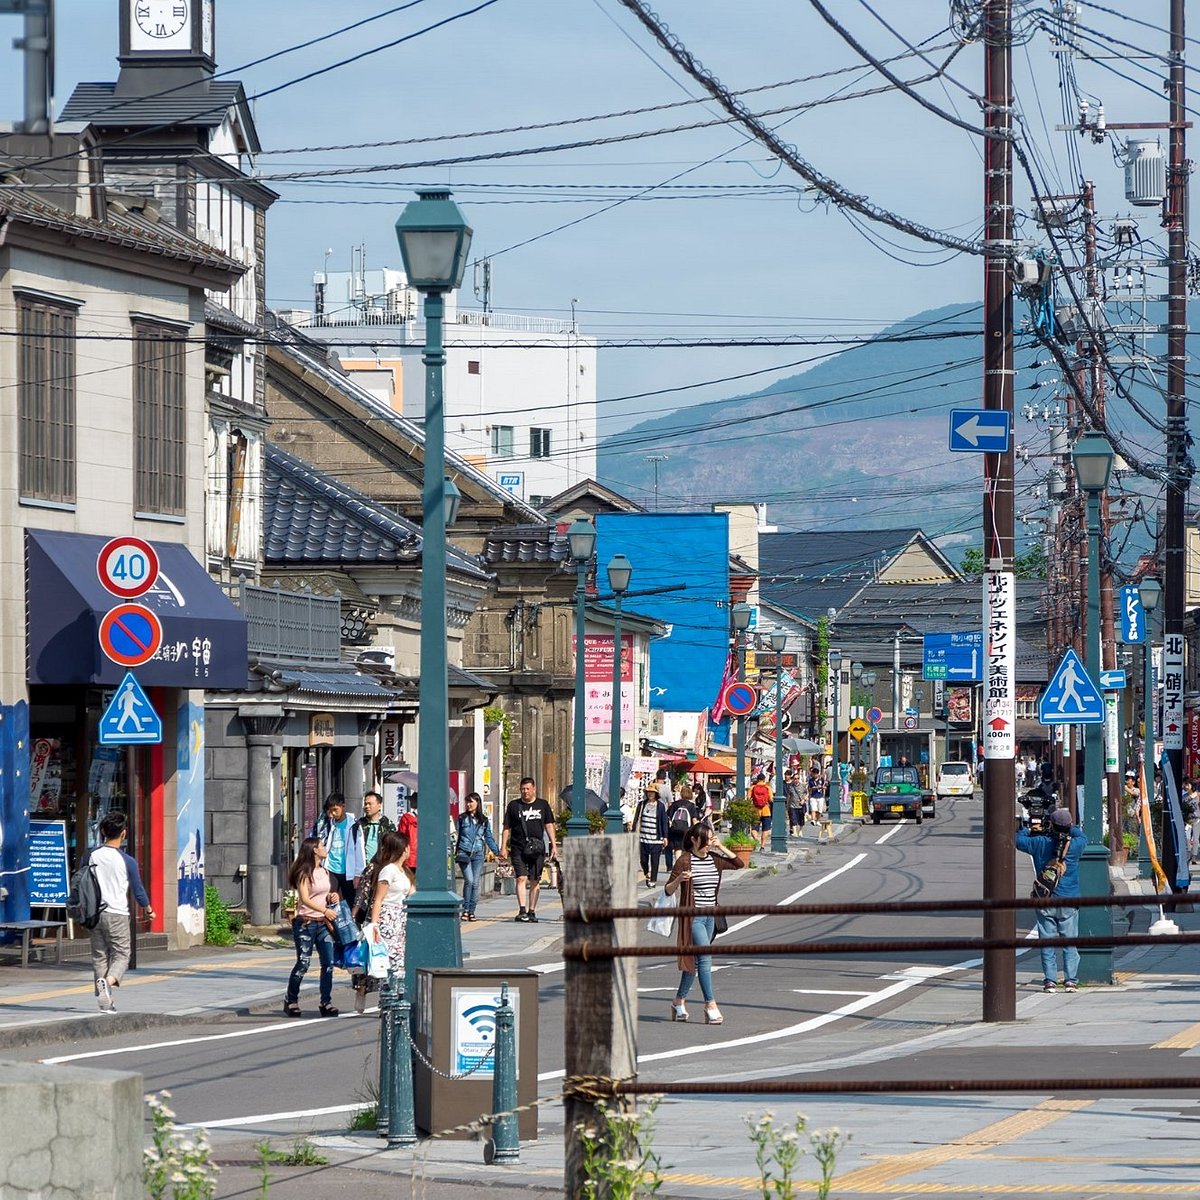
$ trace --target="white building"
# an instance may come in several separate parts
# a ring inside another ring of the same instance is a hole
[[[444,397],[447,447],[483,469],[513,493],[534,506],[596,474],[596,340],[582,336],[570,320],[458,308],[457,293],[446,297]],[[314,275],[314,309],[282,311],[281,318],[336,350],[340,364],[355,380],[412,420],[424,419],[423,376],[420,359],[425,338],[419,294],[409,288],[401,270],[360,268],[355,271]]]

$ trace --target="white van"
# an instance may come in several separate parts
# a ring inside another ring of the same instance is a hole
[[[971,764],[964,761],[946,761],[939,767],[935,789],[937,797],[973,796],[975,787],[974,774]]]

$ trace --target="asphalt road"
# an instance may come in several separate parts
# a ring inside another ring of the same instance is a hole
[[[1139,1025],[1137,991],[1101,990],[1093,998],[1040,995],[1041,969],[1032,950],[1018,956],[1017,981],[1024,1016],[1013,1025],[982,1027],[979,960],[958,952],[718,958],[714,978],[725,1025],[705,1027],[697,988],[689,1024],[670,1023],[668,1006],[679,976],[672,957],[639,960],[639,1081],[912,1080],[1192,1077],[1200,1032],[1180,1028],[1192,1019],[1189,974],[1164,979],[1164,1034]],[[667,1100],[656,1141],[672,1167],[662,1196],[719,1197],[755,1192],[753,1156],[742,1121],[757,1112],[808,1113],[811,1127],[841,1126],[855,1137],[838,1161],[838,1199],[922,1193],[971,1196],[1049,1194],[1030,1180],[1055,1181],[1055,1196],[1190,1195],[1195,1157],[1186,1134],[1200,1116],[1190,1093],[1072,1092],[1048,1083],[1034,1095],[982,1094],[726,1097]],[[68,1058],[88,1065],[141,1070],[148,1090],[170,1089],[179,1120],[209,1126],[219,1155],[235,1164],[263,1136],[277,1140],[312,1131],[348,1163],[336,1175],[403,1169],[401,1161],[379,1153],[379,1140],[345,1137],[350,1112],[374,1097],[377,1023],[370,1019],[288,1021],[271,1013],[103,1039],[73,1048],[29,1047],[19,1058]],[[970,898],[982,890],[982,806],[979,798],[954,800],[932,822],[855,827],[807,864],[742,881],[722,898],[735,904]],[[785,943],[979,935],[977,915],[734,918],[728,940]],[[539,1091],[548,1100],[559,1092],[563,1066],[563,972],[549,921],[536,934],[539,950],[479,964],[526,966],[541,971]],[[561,1177],[562,1109],[551,1102],[541,1111],[541,1139],[523,1148],[521,1175],[528,1191],[553,1190]],[[483,1166],[477,1146],[424,1147],[421,1171],[448,1188],[448,1179],[501,1187],[501,1175]],[[1111,1021],[1068,1028],[1063,1019],[1087,1003],[1111,1006]],[[1028,887],[1028,863],[1018,859],[1018,895]],[[344,1194],[373,1194],[371,1176]],[[668,943],[643,930],[642,941],[669,951]]]

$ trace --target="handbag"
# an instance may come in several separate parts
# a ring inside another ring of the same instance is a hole
[[[723,914],[716,914],[714,918],[714,938],[728,931],[729,926],[727,917]]]
[[[654,909],[659,910],[647,923],[648,931],[670,939],[674,934],[675,917],[669,914],[669,910],[674,910],[678,904],[678,898],[676,894],[668,894],[664,891],[657,896],[654,903]]]
[[[364,948],[362,942],[357,942],[351,945],[345,946],[335,943],[334,952],[334,965],[352,973],[361,973],[365,970],[364,963]]]
[[[366,957],[365,969],[368,976],[378,979],[387,979],[389,971],[389,958],[387,945],[379,935],[377,927],[372,923],[368,923],[364,928],[362,945],[366,951]]]
[[[332,932],[335,942],[340,946],[345,947],[353,945],[359,941],[360,935],[348,902],[342,899],[338,904]]]

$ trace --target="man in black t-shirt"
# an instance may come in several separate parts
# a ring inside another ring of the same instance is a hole
[[[542,874],[546,859],[546,843],[548,839],[550,856],[556,858],[557,850],[554,816],[549,804],[536,795],[536,783],[531,777],[520,780],[520,796],[510,802],[506,808],[501,838],[500,859],[511,859],[514,871],[519,909],[515,922],[537,922],[536,910]]]

